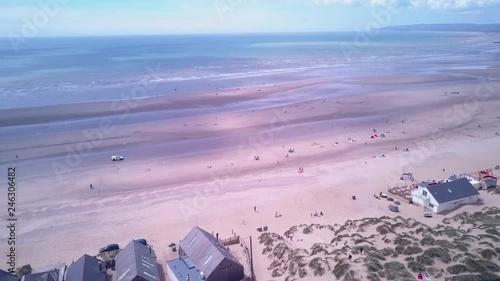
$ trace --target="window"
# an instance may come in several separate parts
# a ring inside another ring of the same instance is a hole
[[[211,259],[212,259],[213,255],[210,255],[204,263],[205,266]]]
[[[427,196],[427,191],[425,190],[423,190],[422,193],[423,196]]]

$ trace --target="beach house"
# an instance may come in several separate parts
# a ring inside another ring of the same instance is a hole
[[[179,246],[179,258],[174,259],[167,262],[167,273],[172,281],[196,280],[219,281],[238,281],[244,279],[244,268],[225,246],[221,244],[218,238],[198,227],[194,227],[181,242]]]
[[[462,178],[451,181],[440,183],[422,183],[418,185],[418,188],[412,191],[412,201],[436,213],[440,213],[448,210],[452,210],[463,204],[469,204],[477,202],[479,199],[479,193],[467,178]]]
[[[66,281],[105,281],[106,277],[106,272],[105,265],[101,261],[94,257],[88,255],[84,255],[69,266],[66,272]]]
[[[133,239],[125,248],[121,250],[115,258],[116,267],[115,272],[114,281],[160,281],[160,275],[158,266],[156,260],[156,256],[151,247],[143,244]]]

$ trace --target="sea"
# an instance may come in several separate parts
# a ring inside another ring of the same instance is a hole
[[[16,51],[6,38],[0,39],[0,109],[30,107],[71,103],[83,103],[130,98],[141,98],[177,94],[186,94],[252,85],[266,85],[312,78],[331,77],[347,80],[353,77],[366,76],[382,73],[392,75],[437,74],[454,69],[487,69],[491,61],[500,61],[499,44],[491,44],[498,37],[483,33],[409,32],[381,31],[377,33],[349,32],[315,33],[229,34],[135,36],[36,38],[29,39]]]

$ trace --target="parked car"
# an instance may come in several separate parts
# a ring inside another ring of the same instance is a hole
[[[119,249],[119,245],[117,244],[108,244],[108,245],[99,249],[99,253],[108,252],[108,251],[117,250]]]
[[[119,161],[124,160],[124,157],[122,156],[112,156],[111,159],[113,161]]]
[[[145,239],[137,239],[134,241],[136,241],[140,243],[147,246],[148,244],[147,245],[147,240]]]
[[[389,208],[390,211],[395,212],[399,212],[399,207],[396,205],[390,204],[388,208]]]

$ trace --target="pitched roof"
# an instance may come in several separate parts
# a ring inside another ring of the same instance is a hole
[[[58,281],[58,277],[59,275],[57,271],[52,270],[52,271],[45,272],[32,274],[26,275],[24,277],[24,281]]]
[[[134,277],[139,277],[139,280],[156,281],[160,280],[156,259],[154,252],[151,248],[140,243],[137,241],[133,240],[115,257],[116,265],[116,281],[128,281],[135,280]]]
[[[105,271],[105,265],[101,263],[101,269],[99,266],[99,260],[96,258],[88,255],[84,255],[75,262],[68,267],[66,277],[66,281],[105,281],[106,274]]]
[[[231,261],[241,266],[241,265],[237,260],[213,235],[196,226],[194,227],[180,243],[180,247],[190,259],[197,268],[208,278],[224,259]]]
[[[18,281],[19,278],[15,275],[8,272],[0,269],[0,280],[3,281]]]
[[[436,200],[439,203],[443,203],[458,200],[464,198],[478,195],[479,193],[470,182],[465,178],[464,178],[436,185],[431,185],[427,186],[427,188],[431,194]]]

